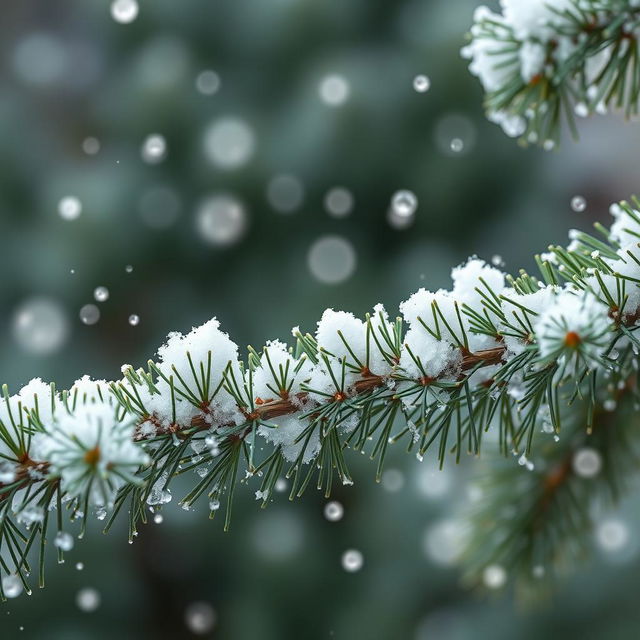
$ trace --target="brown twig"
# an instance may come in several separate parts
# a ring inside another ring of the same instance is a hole
[[[211,424],[207,422],[204,414],[196,417],[187,425],[170,425],[166,427],[160,424],[155,416],[147,416],[137,425],[134,436],[134,440],[139,441],[171,433],[177,434],[194,428],[203,430],[210,428]],[[253,411],[249,417],[253,420],[268,420],[297,412],[308,399],[308,393],[298,393],[293,399],[285,394],[285,397],[264,401],[256,405]],[[487,366],[500,363],[505,353],[505,347],[501,345],[492,349],[484,350],[473,353],[463,349],[463,353],[461,368],[463,372],[478,366]],[[350,395],[343,394],[335,400],[340,400],[365,394],[384,385],[387,381],[384,377],[372,374],[368,374],[356,381],[353,386]],[[143,433],[141,427],[148,422],[152,423],[155,428],[154,432],[150,435]]]

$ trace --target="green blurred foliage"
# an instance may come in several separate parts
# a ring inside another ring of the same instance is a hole
[[[391,311],[417,287],[448,287],[450,269],[474,252],[486,259],[499,253],[510,270],[533,266],[532,253],[564,240],[568,228],[603,219],[607,204],[632,193],[637,175],[632,163],[639,133],[613,120],[590,123],[579,147],[568,141],[556,154],[522,150],[482,117],[480,90],[458,53],[475,3],[440,0],[141,0],[139,18],[126,26],[110,17],[108,0],[6,0],[0,22],[0,316],[1,378],[14,389],[36,375],[66,386],[82,373],[115,379],[123,362],[144,365],[170,329],[184,331],[216,314],[241,347],[287,336],[292,325],[311,331],[324,307],[343,308],[362,315],[380,300]],[[345,505],[345,519],[331,524],[322,515],[324,500],[312,490],[300,504],[289,504],[284,493],[263,513],[253,501],[253,485],[241,490],[230,534],[206,519],[205,508],[185,514],[174,504],[165,510],[163,525],[149,524],[130,547],[121,528],[104,538],[96,531],[76,545],[66,564],[50,566],[47,589],[5,604],[0,611],[3,638],[193,638],[184,623],[185,607],[196,600],[211,603],[218,617],[211,636],[233,640],[299,638],[455,640],[557,637],[632,638],[639,622],[633,588],[640,570],[634,553],[615,565],[604,557],[563,586],[546,611],[518,613],[508,595],[483,600],[461,587],[456,569],[425,553],[425,533],[449,516],[465,489],[465,468],[446,470],[447,490],[438,494],[433,461],[417,462],[396,451],[389,463],[403,473],[404,487],[394,493],[374,484],[372,464],[354,459],[356,486],[338,490],[335,497]],[[19,346],[12,330],[15,308],[36,295],[58,300],[72,325],[69,337],[54,354],[37,356]],[[231,192],[245,204],[249,225],[240,242],[225,248],[210,246],[197,232],[193,214],[204,197]],[[257,151],[246,165],[227,172],[209,163],[203,150],[206,128],[226,115],[244,119],[254,131]],[[324,285],[310,274],[306,258],[314,240],[335,233],[352,243],[358,258],[356,273],[340,285]],[[304,203],[290,215],[275,212],[265,197],[268,181],[281,173],[296,175],[304,185]],[[170,228],[156,230],[140,212],[142,197],[154,186],[170,190],[180,212]],[[402,231],[386,222],[390,199],[397,189],[411,189],[420,201],[414,225]],[[325,193],[336,184],[349,188],[355,197],[354,213],[340,220],[329,216],[322,205]],[[319,98],[318,83],[334,72],[349,80],[350,94],[344,105],[330,107]],[[84,327],[77,314],[99,284],[111,289],[98,324]],[[168,142],[168,158],[153,166],[140,160],[140,145],[149,133],[162,133]],[[93,613],[80,612],[74,601],[78,590],[89,585],[101,592],[101,606]],[[201,95],[193,83],[202,69],[215,69],[222,82],[216,95]],[[82,200],[83,214],[71,223],[57,215],[58,200],[71,193]],[[342,570],[339,557],[347,547],[363,551],[365,567],[353,575]],[[431,89],[422,95],[412,88],[413,77],[421,72],[431,77]],[[585,214],[572,213],[568,201],[578,192],[590,203]],[[100,140],[100,152],[88,156],[81,147],[89,135]],[[452,154],[449,145],[454,136],[463,139],[464,151]],[[637,500],[623,510],[630,523],[638,516]],[[142,317],[136,328],[126,323],[131,312]]]

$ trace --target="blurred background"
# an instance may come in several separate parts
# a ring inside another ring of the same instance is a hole
[[[65,388],[84,372],[96,378],[117,379],[122,362],[143,366],[171,329],[185,331],[215,315],[243,349],[276,337],[287,341],[292,325],[311,331],[326,306],[363,314],[381,300],[392,314],[417,287],[448,287],[451,268],[473,253],[513,271],[533,266],[532,254],[565,240],[568,229],[607,220],[607,205],[636,191],[639,130],[614,118],[585,121],[580,144],[567,140],[556,153],[524,150],[483,118],[481,90],[458,54],[476,2],[468,0],[124,0],[4,0],[0,27],[0,379],[15,391],[35,375]],[[508,592],[482,597],[463,588],[455,562],[455,508],[468,491],[465,468],[437,471],[431,459],[421,463],[397,450],[379,486],[370,461],[353,459],[356,486],[338,489],[331,507],[313,490],[295,504],[282,491],[264,512],[253,499],[257,486],[240,487],[231,532],[223,535],[221,521],[209,522],[205,506],[185,514],[173,503],[128,546],[122,526],[104,537],[97,521],[87,540],[77,542],[66,563],[48,567],[48,587],[0,607],[0,631],[4,638],[64,639],[149,638],[295,639],[300,638],[448,640],[563,637],[636,638],[640,616],[635,593],[640,568],[633,522],[640,512],[638,499],[630,499],[595,532],[595,559],[562,585],[543,610],[519,612]]]

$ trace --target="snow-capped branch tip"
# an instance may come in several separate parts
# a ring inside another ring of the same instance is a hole
[[[476,9],[469,35],[469,44],[462,49],[462,55],[470,60],[469,69],[480,80],[485,92],[485,105],[488,118],[501,126],[507,135],[518,138],[525,144],[538,144],[549,150],[554,148],[560,139],[562,120],[566,120],[574,136],[577,132],[575,118],[585,118],[593,114],[603,114],[611,110],[622,111],[626,117],[637,116],[640,103],[640,84],[626,81],[639,75],[637,54],[640,31],[640,2],[635,0],[501,0],[501,13],[496,13],[483,6]]]

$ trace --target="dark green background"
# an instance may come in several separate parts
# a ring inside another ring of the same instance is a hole
[[[638,129],[612,118],[585,123],[581,144],[568,141],[554,154],[521,149],[482,117],[481,90],[458,54],[475,5],[468,0],[141,0],[139,18],[129,26],[112,21],[107,0],[4,0],[0,16],[0,379],[16,390],[35,375],[67,386],[82,373],[115,379],[123,362],[142,365],[170,330],[185,331],[215,314],[241,347],[287,336],[293,325],[312,331],[324,307],[342,308],[362,314],[382,300],[391,312],[418,286],[447,287],[450,269],[474,252],[487,259],[500,254],[511,271],[532,266],[532,253],[565,239],[568,228],[606,219],[607,204],[637,189]],[[465,489],[463,469],[448,468],[449,491],[437,499],[427,499],[418,488],[434,467],[395,452],[388,463],[404,473],[405,488],[394,494],[373,482],[373,465],[355,459],[356,486],[338,490],[346,515],[339,524],[322,518],[323,499],[312,491],[296,505],[279,493],[272,508],[261,512],[252,497],[255,486],[240,489],[231,534],[222,534],[220,522],[208,522],[205,507],[188,514],[169,504],[163,525],[148,525],[130,547],[121,528],[77,542],[65,565],[49,567],[48,588],[0,607],[0,631],[4,638],[189,638],[183,612],[190,601],[210,601],[219,617],[212,638],[269,640],[308,638],[449,640],[565,637],[588,638],[634,638],[640,619],[636,590],[640,566],[634,551],[616,562],[602,555],[561,586],[544,611],[519,612],[508,595],[485,599],[460,587],[457,569],[440,567],[424,554],[424,532],[451,512]],[[73,332],[59,351],[45,358],[28,355],[12,340],[13,309],[37,294],[58,300],[69,315]],[[233,193],[246,203],[251,225],[242,241],[224,250],[205,244],[194,229],[194,210],[202,197],[224,191]],[[213,119],[226,114],[244,118],[256,132],[257,150],[250,163],[233,173],[214,169],[202,156],[202,132]],[[321,285],[310,275],[305,257],[314,240],[325,233],[344,235],[358,251],[358,269],[348,281],[336,286]],[[138,211],[141,194],[156,184],[174,189],[182,203],[179,219],[169,230],[148,228]],[[268,181],[278,173],[294,173],[305,185],[305,201],[298,211],[287,216],[273,211],[264,196]],[[399,188],[413,189],[420,202],[414,226],[404,231],[392,230],[385,218],[391,196]],[[42,80],[49,55],[33,54],[35,74],[21,72],[16,53],[35,34],[42,36],[61,61],[53,78]],[[437,133],[452,114],[469,119],[473,135],[462,154],[447,153]],[[335,109],[318,98],[318,83],[326,73],[341,73],[351,84],[350,100]],[[334,185],[346,186],[355,194],[355,211],[346,219],[332,219],[323,209],[323,195]],[[99,284],[112,292],[97,326],[83,327],[77,314]],[[144,165],[138,151],[143,138],[158,131],[167,137],[169,157],[157,166]],[[58,199],[70,193],[80,196],[85,211],[77,221],[65,223],[57,214]],[[223,85],[215,96],[201,96],[193,85],[198,72],[208,68],[218,71]],[[88,585],[100,591],[103,605],[94,613],[81,613],[74,604],[77,590]],[[363,550],[366,565],[358,574],[344,573],[340,554],[350,546]],[[622,512],[636,541],[638,500],[629,500]],[[103,146],[95,157],[84,154],[80,144],[88,136],[96,136]],[[418,95],[411,84],[418,72],[431,77],[431,91]],[[575,214],[568,204],[575,193],[587,197],[587,212]],[[138,327],[126,324],[130,313],[142,316]]]

